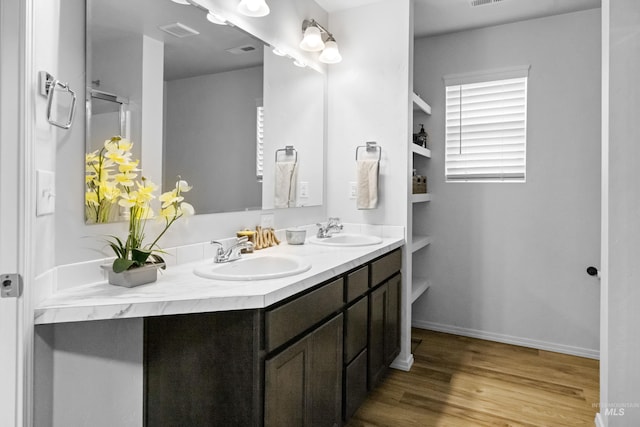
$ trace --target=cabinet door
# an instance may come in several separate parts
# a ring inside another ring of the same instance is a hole
[[[368,387],[370,391],[375,387],[384,373],[385,369],[385,324],[388,284],[385,283],[371,293],[369,301],[370,305],[369,332],[369,341],[368,356],[369,360],[368,373]]]
[[[401,276],[398,274],[373,291],[370,296],[369,352],[369,367],[368,374],[370,391],[376,386],[390,364],[399,353],[400,303],[400,296]]]
[[[400,349],[400,298],[401,276],[397,275],[388,281],[388,285],[386,306],[385,327],[385,340],[384,344],[385,358],[385,365],[390,365],[399,353]]]
[[[309,426],[318,427],[331,427],[340,425],[341,412],[342,368],[342,315],[339,315],[289,347],[274,357],[265,362],[265,427]]]

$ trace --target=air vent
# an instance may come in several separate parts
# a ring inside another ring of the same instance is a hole
[[[470,6],[472,7],[488,5],[502,2],[503,0],[470,0]]]
[[[178,38],[182,38],[190,36],[198,35],[199,32],[183,24],[179,23],[173,23],[158,27],[159,29]]]
[[[242,46],[226,49],[225,50],[230,53],[238,55],[241,54],[249,53],[257,50],[255,46],[251,45],[244,45]]]

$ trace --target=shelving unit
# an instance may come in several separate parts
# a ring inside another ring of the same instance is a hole
[[[427,277],[421,262],[414,265],[413,258],[431,244],[432,240],[430,236],[420,234],[413,225],[414,209],[432,200],[432,195],[428,193],[423,194],[411,194],[409,198],[409,204],[408,209],[410,213],[408,232],[411,232],[411,238],[409,243],[411,256],[411,304],[415,301],[428,290],[431,284]],[[410,141],[409,156],[411,160],[411,168],[420,170],[420,166],[424,166],[424,159],[431,159],[431,149],[417,145]],[[424,115],[431,116],[431,106],[416,94],[412,93],[412,98],[414,122],[416,118],[424,119]]]

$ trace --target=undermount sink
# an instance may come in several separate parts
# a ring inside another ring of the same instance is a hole
[[[326,238],[319,238],[315,236],[308,238],[309,242],[317,245],[334,246],[345,247],[366,246],[378,244],[382,242],[381,238],[376,236],[357,234],[339,233]]]
[[[245,257],[235,261],[225,263],[209,264],[195,268],[194,273],[200,277],[219,280],[240,281],[263,280],[279,278],[295,275],[308,271],[311,267],[311,263],[305,259],[301,257],[290,255],[246,255]]]

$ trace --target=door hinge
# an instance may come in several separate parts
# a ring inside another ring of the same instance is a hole
[[[23,288],[23,283],[22,278],[20,274],[0,274],[0,297],[5,298],[17,298],[21,296]]]

